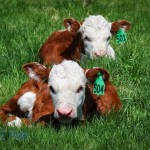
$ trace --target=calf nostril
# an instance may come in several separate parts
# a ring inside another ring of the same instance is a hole
[[[94,54],[97,56],[100,56],[95,52]]]
[[[70,116],[72,112],[72,110],[69,112],[68,112],[67,116]]]
[[[60,116],[61,114],[61,110],[60,112],[57,108],[57,112]]]
[[[57,109],[57,113],[62,116],[70,116],[73,110],[71,109]]]

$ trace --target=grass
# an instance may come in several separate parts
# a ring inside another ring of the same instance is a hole
[[[63,29],[63,18],[73,17],[79,20],[81,20],[90,15],[96,15],[100,14],[107,18],[109,21],[113,21],[121,19],[129,20],[132,24],[132,28],[127,32],[128,43],[121,45],[115,44],[115,37],[111,39],[111,44],[116,53],[116,60],[103,59],[87,60],[81,64],[84,67],[88,67],[99,66],[108,70],[111,75],[111,80],[118,89],[119,95],[123,104],[122,110],[117,114],[111,114],[106,118],[93,118],[92,122],[87,122],[85,126],[80,125],[74,128],[67,126],[62,126],[58,132],[52,126],[45,128],[36,126],[32,128],[23,127],[19,129],[15,128],[11,128],[1,125],[0,130],[0,146],[2,150],[9,149],[37,149],[59,149],[65,149],[103,150],[122,150],[126,149],[137,150],[146,150],[150,149],[150,126],[149,121],[150,113],[149,109],[150,105],[150,94],[149,90],[150,86],[150,80],[149,76],[150,72],[150,47],[149,43],[150,39],[149,32],[149,28],[150,2],[147,0],[144,1],[140,0],[135,1],[127,0],[115,0],[111,1],[107,0],[55,0],[46,0],[42,1],[38,0],[4,0],[0,6],[0,63],[0,105],[4,104],[9,98],[13,96],[23,82],[29,79],[22,71],[22,65],[29,62],[35,61],[39,62],[38,56],[37,56],[39,48],[52,32],[59,29]]]

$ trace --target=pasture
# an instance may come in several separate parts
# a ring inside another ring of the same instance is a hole
[[[122,109],[116,114],[112,113],[107,117],[95,117],[91,120],[86,122],[85,126],[80,125],[76,127],[62,126],[60,130],[56,130],[50,126],[45,128],[39,126],[31,127],[33,128],[23,127],[18,129],[7,127],[3,125],[0,126],[0,150],[13,149],[18,150],[22,149],[29,150],[47,149],[64,150],[70,149],[75,150],[124,150],[128,149],[135,150],[146,150],[150,149],[150,125],[149,121],[150,115],[150,77],[150,34],[149,30],[150,24],[150,2],[147,0],[144,1],[140,0],[111,0],[113,1],[105,0],[29,0],[7,0],[1,1],[0,8],[0,93],[0,105],[1,105],[11,98],[20,87],[22,83],[28,80],[28,78],[23,71],[22,67],[25,63],[32,62],[39,62],[38,53],[39,49],[51,33],[59,29],[63,29],[63,18],[73,17],[80,21],[84,20],[84,18],[90,15],[103,15],[109,21],[115,21],[121,19],[129,20],[132,24],[131,28],[127,33],[127,42],[121,45],[117,44],[115,36],[111,39],[110,45],[114,48],[116,55],[116,60],[112,60],[107,58],[100,58],[91,60],[86,59],[81,64],[82,67],[89,68],[95,66],[107,69],[110,74],[112,83],[117,87],[119,95],[123,105]]]

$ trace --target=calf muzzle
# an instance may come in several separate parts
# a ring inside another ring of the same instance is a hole
[[[66,123],[70,122],[73,118],[73,109],[71,108],[65,108],[61,109],[57,109],[58,116],[58,120],[61,122]]]

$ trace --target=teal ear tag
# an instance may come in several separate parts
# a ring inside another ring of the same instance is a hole
[[[93,90],[93,94],[95,94],[99,96],[100,95],[104,95],[105,85],[103,78],[101,73],[99,71],[98,76],[95,81],[94,83]]]
[[[116,35],[116,43],[119,44],[125,43],[127,40],[126,33],[121,29],[119,29]]]

